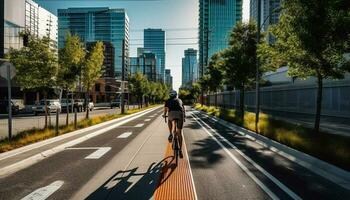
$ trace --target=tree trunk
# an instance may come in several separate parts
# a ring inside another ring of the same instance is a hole
[[[68,98],[68,88],[66,91],[66,126],[68,126],[69,122],[69,113]]]
[[[316,108],[315,122],[314,127],[314,131],[315,133],[319,133],[320,124],[321,112],[322,104],[323,86],[323,78],[319,73],[317,79],[318,86],[317,91]]]
[[[46,98],[47,100],[47,94],[45,90],[44,93],[44,101],[45,109],[44,107],[45,113],[45,124],[44,128],[47,129],[48,127],[48,110],[47,103]]]
[[[243,83],[242,86],[240,90],[240,114],[242,125],[244,122],[244,110],[245,112],[244,105],[244,100],[245,96],[244,98],[245,94],[244,85]]]

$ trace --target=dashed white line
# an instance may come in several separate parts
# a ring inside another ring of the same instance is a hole
[[[140,128],[138,127],[143,127],[144,125],[145,124],[141,123],[134,126],[135,127]]]
[[[64,183],[64,181],[58,180],[45,187],[40,188],[34,191],[28,195],[21,199],[22,200],[44,200],[46,199],[61,187]]]
[[[149,122],[147,121],[151,121],[151,119],[145,119],[144,121]]]
[[[215,140],[222,148],[241,168],[244,171],[273,199],[280,199],[265,185],[241,162],[223,145],[221,141],[225,142],[227,144],[249,162],[257,169],[267,177],[285,192],[292,198],[296,200],[301,200],[302,198],[300,197],[278,180],[247,156],[225,138],[220,135],[217,131],[212,128],[202,120],[201,119],[196,117],[195,113],[191,113],[193,117],[197,122],[209,136]],[[213,135],[210,131],[214,132],[220,139],[220,141]]]
[[[98,159],[102,157],[104,155],[109,151],[111,150],[111,147],[79,147],[75,148],[67,148],[67,150],[97,150],[95,151],[89,155],[84,158],[86,159]]]
[[[128,138],[131,134],[132,136],[132,132],[127,132],[123,133],[123,134],[118,136],[117,138],[123,138],[121,139]]]

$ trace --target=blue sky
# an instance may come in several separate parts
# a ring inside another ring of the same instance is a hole
[[[183,56],[185,48],[193,48],[198,49],[198,4],[199,0],[36,0],[37,3],[55,14],[59,8],[78,7],[96,7],[125,8],[130,20],[131,56],[135,56],[137,47],[143,47],[143,34],[142,30],[146,28],[160,28],[165,29],[167,38],[166,55],[166,68],[171,69],[174,80],[174,89],[177,89],[181,84],[181,59]],[[244,0],[244,14],[246,14],[248,0]],[[186,44],[184,45],[170,45],[172,44]],[[186,38],[184,39],[175,39],[177,38]]]

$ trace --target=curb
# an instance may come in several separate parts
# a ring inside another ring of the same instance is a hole
[[[75,145],[87,140],[91,138],[102,134],[126,123],[142,116],[159,108],[160,107],[154,107],[156,108],[151,108],[141,112],[136,113],[123,117],[83,129],[59,136],[54,138],[37,143],[20,148],[12,151],[6,152],[6,155],[1,155],[0,160],[2,160],[26,152],[35,148],[38,148],[45,145],[71,137],[73,135],[84,133],[84,132],[97,129],[96,131],[76,139],[57,146],[34,155],[30,157],[0,169],[0,178],[11,174],[38,162],[63,150],[67,148]],[[111,125],[109,124],[114,124],[102,129],[99,127],[106,125]]]
[[[227,127],[241,135],[253,140],[261,145],[282,156],[302,166],[332,182],[346,189],[350,190],[350,172],[347,171],[314,157],[297,150],[296,150],[272,140],[264,136],[231,123],[221,119],[214,116],[211,116],[202,111],[196,110],[199,112],[210,118],[213,118],[217,122]]]

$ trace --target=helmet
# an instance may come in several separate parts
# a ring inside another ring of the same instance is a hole
[[[169,94],[170,98],[175,98],[177,96],[177,92],[175,90],[171,90]]]

